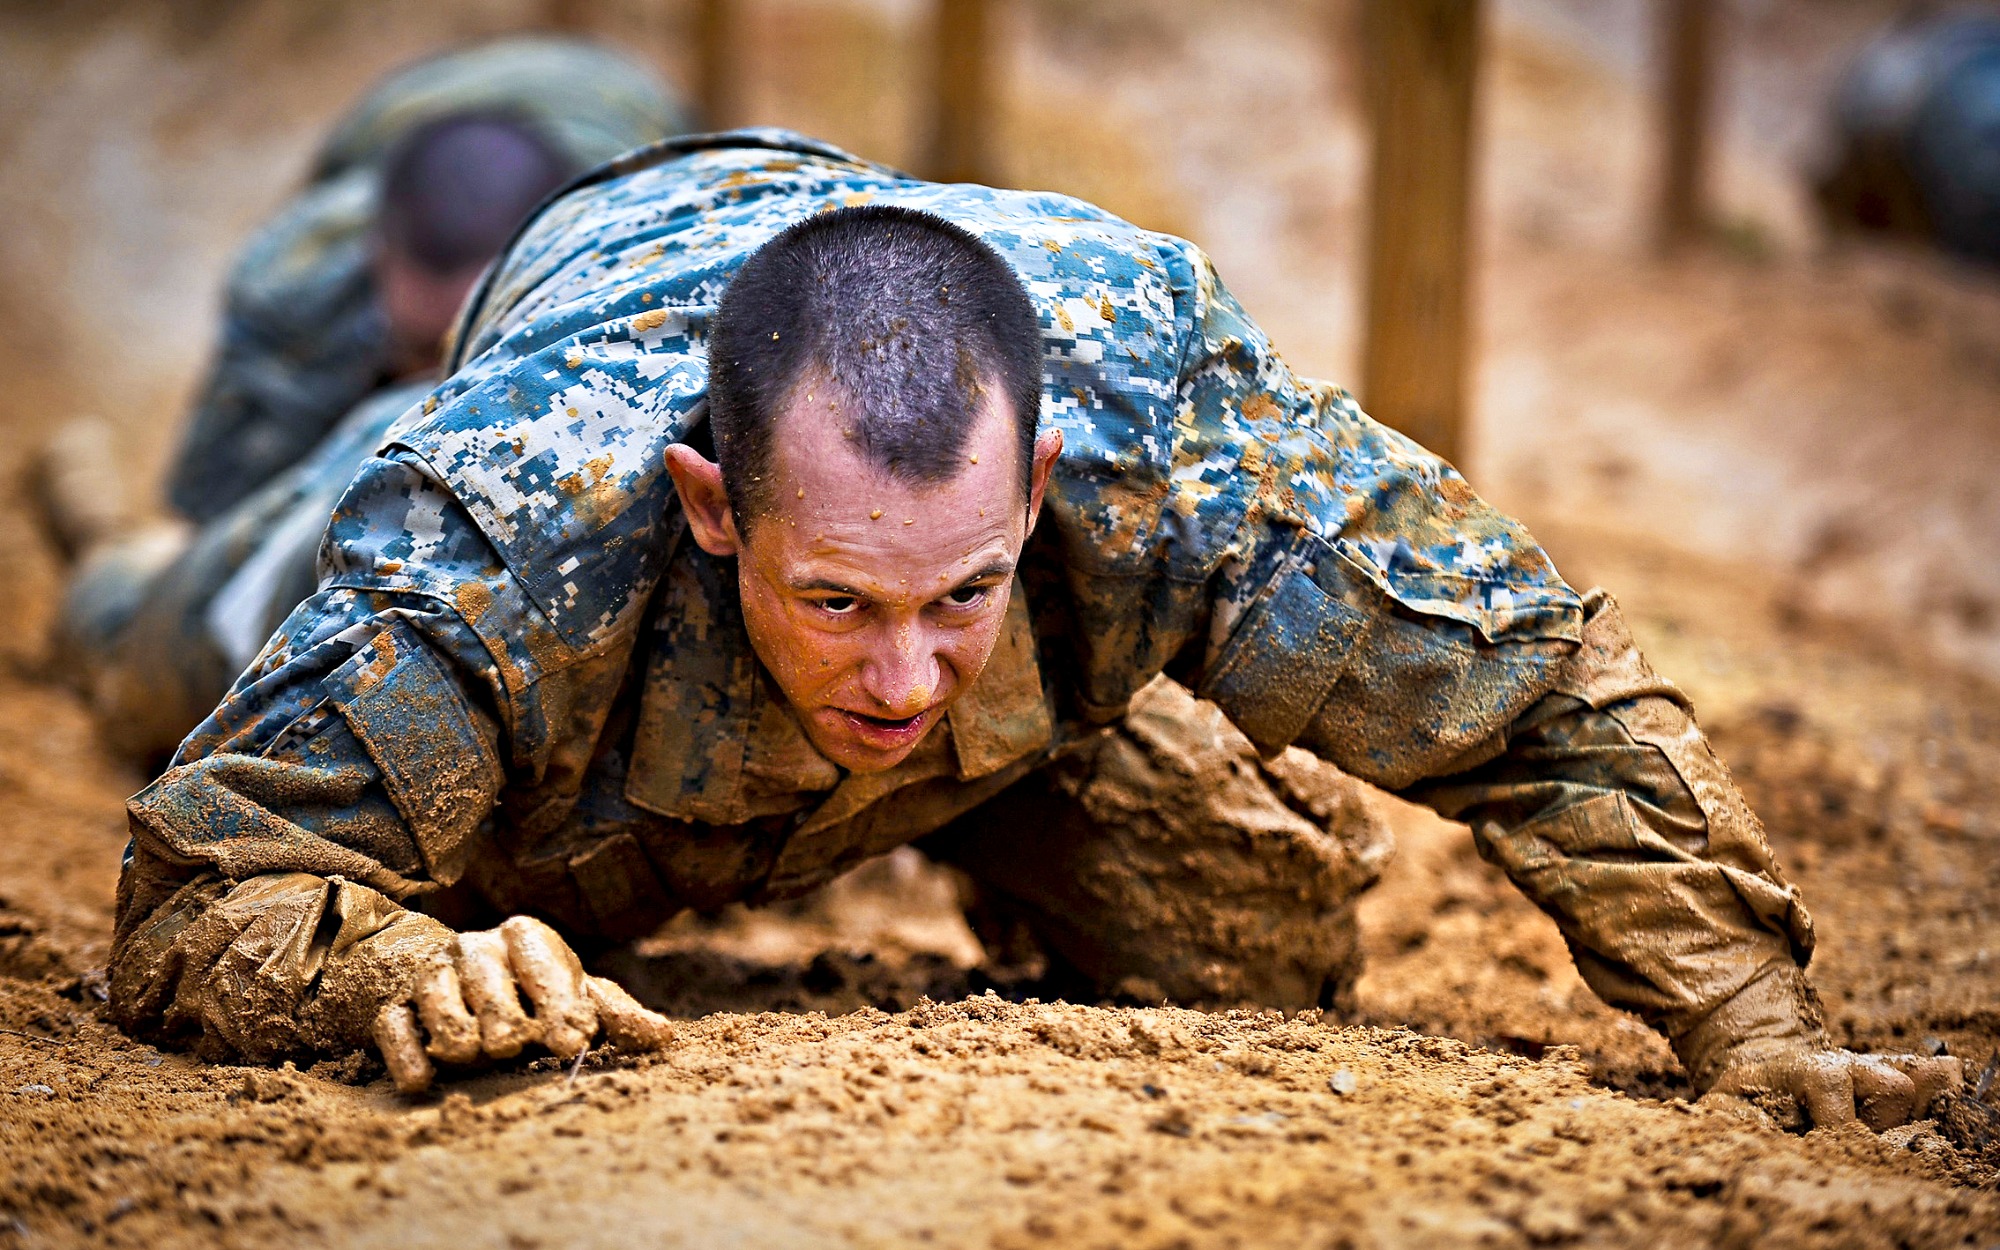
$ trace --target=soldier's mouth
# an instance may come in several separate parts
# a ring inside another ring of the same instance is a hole
[[[839,714],[862,741],[879,748],[892,749],[907,745],[921,736],[927,726],[929,711],[907,718],[885,718],[842,709]]]

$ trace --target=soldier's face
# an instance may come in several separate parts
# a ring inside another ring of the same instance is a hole
[[[378,300],[388,325],[394,371],[401,376],[426,371],[437,367],[445,335],[452,329],[458,310],[485,267],[483,261],[450,274],[438,274],[378,243],[374,261],[374,276]]]
[[[775,506],[742,532],[734,517],[696,497],[705,493],[690,473],[707,462],[687,448],[676,448],[669,461],[697,542],[712,553],[737,555],[741,596],[750,639],[816,747],[833,762],[854,772],[891,768],[908,756],[984,669],[998,638],[1021,552],[1062,440],[1053,432],[1038,443],[1029,499],[1023,499],[1013,423],[1001,400],[992,399],[967,442],[963,470],[947,482],[912,487],[869,465],[825,413],[787,412],[774,431]]]

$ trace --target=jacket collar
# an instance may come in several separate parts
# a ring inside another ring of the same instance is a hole
[[[654,616],[638,729],[624,794],[632,804],[660,815],[693,823],[727,825],[817,807],[803,824],[818,829],[846,819],[904,786],[949,773],[965,781],[986,777],[1049,745],[1054,721],[1045,700],[1025,596],[1015,587],[994,653],[980,676],[949,710],[944,724],[923,744],[899,766],[879,774],[848,775],[818,752],[753,652],[743,622],[731,564],[702,552],[689,543],[670,561]]]

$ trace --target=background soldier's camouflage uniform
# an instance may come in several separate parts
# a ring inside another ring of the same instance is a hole
[[[424,398],[433,381],[386,386],[362,401],[302,459],[188,536],[181,530],[151,530],[96,555],[78,572],[65,597],[60,663],[85,694],[106,745],[130,758],[157,761],[200,723],[289,612],[317,588],[316,559],[333,506],[358,466],[371,454],[394,419]]]
[[[531,125],[581,169],[688,128],[687,116],[655,76],[629,61],[592,45],[551,38],[516,38],[457,52],[409,67],[381,83],[337,125],[314,163],[307,187],[244,247],[229,278],[220,348],[166,481],[169,502],[196,522],[216,517],[308,452],[354,405],[386,381],[389,345],[370,276],[371,232],[379,190],[380,166],[400,137],[435,119],[461,112],[505,112]]]
[[[423,124],[461,111],[501,111],[531,124],[580,170],[687,128],[681,107],[651,73],[602,49],[564,39],[526,38],[497,42],[414,65],[383,82],[344,118],[324,144],[306,188],[245,247],[229,280],[221,345],[166,481],[171,503],[203,527],[188,543],[156,531],[97,554],[72,583],[63,611],[63,663],[84,689],[110,746],[129,756],[159,759],[206,715],[285,614],[315,588],[314,561],[325,522],[341,489],[393,419],[436,381],[391,382],[386,329],[371,282],[370,249],[382,161],[402,135]]]
[[[1364,416],[1340,389],[1294,377],[1195,248],[1061,196],[920,183],[790,134],[741,134],[662,145],[616,162],[541,214],[471,303],[456,371],[367,461],[335,512],[318,593],[294,613],[164,777],[136,798],[113,970],[116,1011],[129,1028],[258,1057],[359,1045],[374,1003],[449,931],[391,903],[539,913],[575,936],[631,937],[686,906],[797,894],[866,856],[919,837],[1040,919],[1048,943],[1100,982],[1181,997],[1309,997],[1342,971],[1338,909],[1373,874],[1380,848],[1285,826],[1329,787],[1291,746],[1471,823],[1481,850],[1559,921],[1594,989],[1666,1030],[1703,1081],[1720,1018],[1734,1037],[1784,1028],[1812,942],[1810,922],[1676,691],[1645,667],[1607,598],[1574,593],[1520,526],[1488,508],[1449,466]],[[932,739],[890,773],[847,777],[813,750],[749,649],[729,568],[689,543],[661,461],[669,443],[702,438],[708,321],[738,264],[802,215],[866,201],[930,210],[980,235],[1014,265],[1042,317],[1046,346],[1044,419],[1067,440],[999,650]],[[1175,773],[1244,801],[1176,815]],[[1249,741],[1154,683],[1165,672],[1213,702]],[[1016,813],[1068,806],[1032,839]]]

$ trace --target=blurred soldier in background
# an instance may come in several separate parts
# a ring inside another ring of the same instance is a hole
[[[229,283],[220,354],[191,416],[184,444],[168,474],[168,501],[192,521],[210,520],[306,453],[354,405],[388,379],[435,368],[440,338],[466,289],[529,204],[511,212],[497,230],[480,192],[497,200],[516,187],[482,186],[468,170],[459,206],[412,185],[408,202],[393,207],[416,230],[437,229],[435,239],[406,235],[419,254],[398,255],[384,208],[384,171],[410,134],[451,115],[511,117],[573,172],[689,127],[682,110],[654,75],[621,57],[583,43],[534,38],[503,41],[418,64],[384,81],[335,129],[314,164],[308,186],[248,245]],[[479,233],[481,254],[450,237],[453,230]],[[417,223],[425,212],[439,214],[434,223]]]
[[[1834,107],[1838,152],[1817,188],[1824,209],[1837,224],[1921,237],[1947,250],[1988,264],[2000,264],[2000,9],[1980,5],[1912,16],[1890,27],[1865,48],[1842,80]]]
[[[441,346],[467,292],[536,202],[589,166],[687,127],[679,105],[651,73],[601,49],[571,41],[533,38],[503,41],[418,64],[386,80],[340,123],[319,152],[308,185],[243,249],[228,283],[221,345],[167,474],[167,500],[186,522],[134,531],[109,429],[102,422],[78,422],[59,435],[48,458],[45,488],[57,534],[85,563],[69,592],[61,628],[62,667],[83,686],[113,747],[158,760],[203,717],[294,604],[312,592],[318,543],[341,486],[389,424],[433,384]]]

